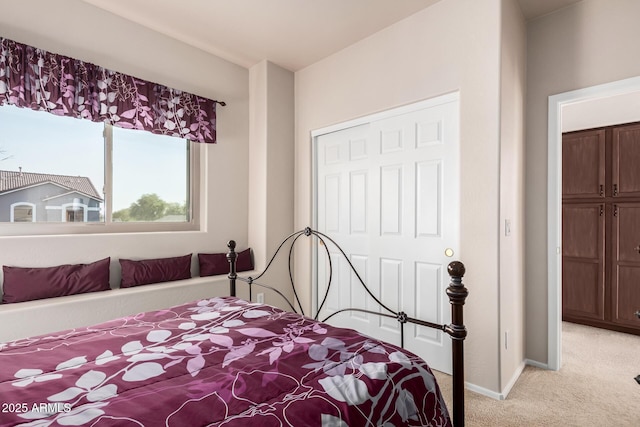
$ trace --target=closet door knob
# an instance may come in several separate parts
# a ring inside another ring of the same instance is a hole
[[[633,249],[633,250],[638,252],[639,254],[640,252],[640,245],[639,245],[634,248]]]
[[[639,310],[634,313],[636,316],[637,317],[640,319],[640,310]]]

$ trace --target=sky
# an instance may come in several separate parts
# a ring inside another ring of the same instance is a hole
[[[5,105],[0,107],[0,170],[18,171],[21,166],[23,172],[41,173],[89,177],[99,194],[104,198],[104,155],[103,124],[75,118],[57,116],[50,113]],[[128,207],[144,193],[156,193],[165,201],[183,204],[186,200],[187,172],[186,142],[182,139],[149,133],[144,131],[122,129],[114,127],[113,172],[114,211]]]

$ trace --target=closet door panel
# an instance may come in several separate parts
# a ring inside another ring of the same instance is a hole
[[[640,313],[640,267],[636,266],[619,265],[617,272],[613,290],[614,296],[613,321],[619,325],[631,327],[640,331],[640,319],[637,313]]]
[[[640,163],[640,124],[635,124],[616,127],[613,128],[612,149],[612,195],[615,197],[640,197],[640,175],[639,171]]]
[[[600,198],[605,196],[605,130],[590,130],[564,134],[562,145],[562,172],[563,176],[562,183],[563,199]]]
[[[640,309],[640,202],[614,204],[613,229],[613,270],[611,288],[612,305],[611,310],[613,322],[619,325],[640,329],[640,320],[636,314]]]
[[[563,320],[578,320],[583,319],[604,320],[605,312],[605,304],[604,236],[605,224],[604,205],[597,203],[586,203],[582,204],[564,204],[563,210]]]

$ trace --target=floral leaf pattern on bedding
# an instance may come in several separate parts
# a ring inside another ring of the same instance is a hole
[[[117,425],[169,426],[206,425],[244,426],[251,422],[257,425],[379,426],[406,425],[451,426],[449,416],[432,373],[426,363],[412,354],[349,330],[336,328],[267,305],[259,305],[229,297],[208,299],[116,320],[91,327],[6,343],[0,349],[0,394],[26,404],[28,410],[1,415],[0,426]]]

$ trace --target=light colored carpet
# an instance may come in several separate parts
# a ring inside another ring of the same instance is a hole
[[[493,427],[512,426],[613,427],[640,426],[640,385],[634,379],[640,372],[640,336],[620,333],[564,322],[563,327],[563,366],[558,372],[527,366],[506,399],[499,401],[467,390],[465,394],[466,426],[489,426]],[[450,376],[435,372],[450,409],[451,385]]]

